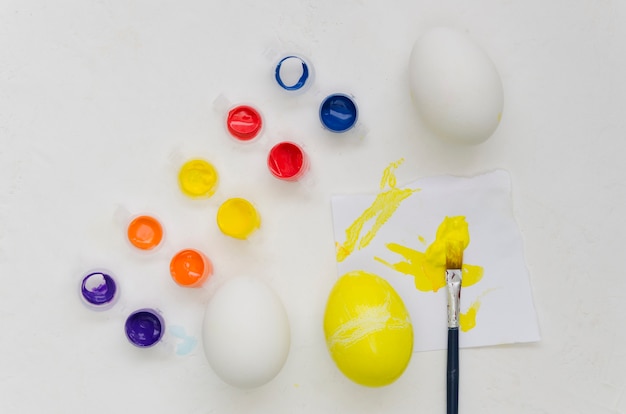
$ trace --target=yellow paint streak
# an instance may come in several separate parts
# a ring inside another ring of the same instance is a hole
[[[472,329],[476,326],[476,317],[481,305],[480,298],[475,301],[471,305],[467,312],[460,314],[459,323],[461,331],[466,332]]]
[[[476,321],[478,312],[481,306],[481,302],[484,296],[495,289],[489,289],[480,295],[470,306],[468,310],[464,313],[460,314],[459,322],[460,328],[463,332],[467,332],[472,329],[476,326]]]
[[[446,245],[448,241],[456,241],[465,249],[469,244],[470,239],[467,223],[464,216],[446,217],[438,228],[435,241],[428,246],[424,253],[396,243],[386,244],[389,250],[404,257],[405,261],[391,264],[378,257],[374,259],[397,271],[414,277],[415,285],[418,290],[426,292],[431,291],[436,292],[445,285],[446,255]],[[462,287],[468,287],[477,283],[483,278],[484,270],[480,265],[462,264]]]
[[[377,233],[395,212],[403,200],[420,190],[411,188],[401,189],[396,187],[396,179],[394,171],[404,160],[404,158],[392,163],[384,170],[380,185],[380,192],[376,197],[374,201],[346,230],[346,239],[344,243],[337,243],[337,261],[340,262],[346,259],[356,248],[361,249],[369,245]],[[374,222],[370,229],[362,237],[361,234],[366,224],[374,219]]]
[[[343,324],[329,337],[327,343],[331,352],[338,346],[346,348],[356,344],[360,341],[378,332],[389,330],[397,330],[410,329],[411,324],[407,313],[403,318],[393,317],[390,310],[391,301],[391,297],[387,296],[385,302],[381,304],[373,306],[357,306],[355,309],[356,316]]]

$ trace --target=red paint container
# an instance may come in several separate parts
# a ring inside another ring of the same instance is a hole
[[[289,181],[295,181],[299,179],[305,174],[308,169],[309,165],[308,157],[300,146],[292,142],[280,142],[271,149],[268,156],[267,164],[269,169],[273,176],[279,179]]]
[[[263,121],[259,112],[253,107],[246,105],[240,105],[230,109],[228,113],[226,122],[228,131],[236,140],[246,142],[252,140],[258,136],[263,126]]]

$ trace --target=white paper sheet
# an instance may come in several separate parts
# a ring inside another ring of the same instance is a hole
[[[405,260],[403,256],[390,250],[387,244],[394,243],[422,252],[434,241],[437,228],[447,216],[465,216],[469,228],[470,242],[463,255],[463,263],[482,266],[484,270],[483,278],[475,284],[461,290],[461,312],[466,312],[472,304],[479,302],[475,327],[460,334],[460,347],[474,347],[510,343],[539,341],[540,337],[524,256],[521,235],[513,216],[509,174],[502,169],[482,175],[469,178],[442,176],[420,179],[403,188],[420,189],[403,200],[387,221],[377,231],[369,244],[360,249],[357,244],[352,253],[338,263],[338,274],[342,275],[348,271],[362,269],[383,277],[398,291],[411,315],[415,335],[414,351],[445,349],[447,345],[447,309],[446,288],[427,292],[416,290],[413,276],[399,272],[388,265]],[[361,195],[337,195],[332,198],[333,220],[336,244],[340,246],[346,242],[346,231],[376,199],[377,194]],[[371,229],[376,217],[365,223],[360,233],[361,238]]]

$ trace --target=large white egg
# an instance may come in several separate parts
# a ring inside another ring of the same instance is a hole
[[[281,300],[267,284],[255,278],[242,276],[230,279],[218,288],[208,303],[203,324],[203,342],[206,358],[217,375],[225,382],[239,388],[254,388],[267,383],[279,373],[287,358],[290,346],[290,330],[287,315]]]
[[[410,72],[411,92],[416,107],[424,123],[437,135],[449,141],[464,144],[479,144],[488,139],[494,132],[499,124],[503,109],[503,86],[496,67],[486,52],[465,34],[450,28],[434,28],[423,34],[415,43],[410,58]]]

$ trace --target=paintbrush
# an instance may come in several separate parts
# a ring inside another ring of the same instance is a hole
[[[462,276],[463,246],[461,242],[453,241],[446,242],[446,280],[448,296],[448,337],[447,360],[447,414],[458,414],[459,365],[459,327],[460,299]]]

